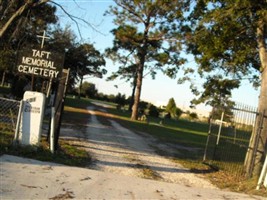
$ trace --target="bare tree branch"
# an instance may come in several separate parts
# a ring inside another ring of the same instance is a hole
[[[59,4],[51,0],[42,0],[35,2],[37,1],[32,0],[28,0],[25,4],[20,7],[9,19],[3,26],[0,30],[0,38],[2,38],[2,37],[13,22],[18,18],[25,12],[31,8],[39,6],[46,3],[50,2],[54,4],[60,8],[76,25],[80,36],[82,38],[81,32],[77,20],[79,20],[83,22],[93,29],[95,31],[101,34],[104,34],[99,31],[91,24],[85,20],[83,19],[70,14]],[[75,0],[72,1],[76,2]]]
[[[102,33],[98,30],[91,24],[85,20],[79,17],[72,15],[65,10],[63,6],[53,1],[50,2],[54,4],[57,6],[72,20],[75,24],[78,30],[79,35],[82,39],[82,36],[79,25],[77,21],[78,20],[82,21],[83,22],[93,29],[95,31],[101,34],[104,34]],[[74,1],[76,4],[75,0]]]

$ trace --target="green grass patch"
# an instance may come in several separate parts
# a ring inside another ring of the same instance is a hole
[[[13,143],[14,133],[9,131],[0,131],[0,155],[6,154],[30,158],[42,161],[54,162],[71,166],[75,166],[84,167],[88,166],[91,160],[90,155],[85,151],[74,147],[70,142],[62,140],[59,141],[59,149],[53,155],[49,149],[47,141],[43,138],[41,139],[41,143],[39,147],[31,146],[23,146],[11,144]]]
[[[82,109],[77,109],[70,107],[66,107],[65,106],[64,111],[62,118],[63,123],[69,123],[78,125],[80,124],[84,124],[88,123],[88,120],[90,117],[89,113],[86,110]]]
[[[6,86],[2,87],[4,86],[0,86],[0,93],[1,95],[0,96],[7,95],[11,93],[11,88],[9,87],[4,87]]]
[[[76,96],[76,98],[70,97],[72,96],[67,96],[67,98],[65,100],[65,106],[67,106],[76,108],[80,108],[85,109],[89,106],[91,105],[91,101],[90,100],[86,98],[82,98],[78,99]]]
[[[14,136],[14,134],[12,132],[4,130],[0,131],[0,155],[4,155],[3,154],[8,152],[9,148],[12,143]]]
[[[169,143],[178,144],[195,147],[204,148],[206,140],[207,132],[204,132],[201,128],[199,129],[195,128],[195,130],[191,130],[179,125],[179,121],[178,120],[176,126],[172,126],[166,125],[162,126],[158,124],[150,123],[146,123],[138,121],[133,121],[119,120],[120,123],[124,126],[133,130],[147,133],[159,139],[160,141]]]

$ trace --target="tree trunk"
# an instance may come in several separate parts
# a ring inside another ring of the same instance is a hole
[[[134,99],[134,103],[132,108],[132,112],[131,119],[133,120],[137,120],[138,118],[138,110],[141,94],[142,82],[143,78],[144,62],[140,62],[140,64],[138,66],[137,78],[136,83],[136,91]]]
[[[78,99],[82,98],[81,97],[82,86],[83,80],[83,76],[80,77],[80,82],[78,94]]]
[[[145,62],[146,57],[147,53],[148,43],[148,34],[150,26],[149,27],[150,23],[149,18],[148,21],[144,24],[145,26],[145,28],[143,36],[143,44],[140,48],[138,52],[138,57],[139,59],[137,73],[136,88],[136,92],[134,100],[134,104],[132,108],[132,112],[131,119],[133,120],[137,120],[138,118],[138,110],[141,94],[142,82],[143,78],[143,74]]]
[[[253,172],[253,176],[254,176],[258,177],[260,174],[264,160],[267,149],[267,116],[267,68],[265,67],[261,77],[262,79],[260,97],[259,102],[259,106],[258,104],[260,114],[257,120],[257,126],[256,126],[258,130],[259,138],[257,141],[256,148],[257,149],[255,157],[254,167]],[[264,118],[260,118],[260,117],[260,116]]]
[[[6,74],[4,70],[2,77],[1,86],[4,86],[5,78],[5,76]]]
[[[136,73],[134,73],[133,87],[132,92],[130,103],[128,110],[128,111],[132,111],[132,108],[134,104],[135,94],[136,89],[137,77]]]
[[[258,104],[258,108],[259,114],[256,119],[256,123],[251,137],[250,144],[247,154],[245,162],[245,169],[248,177],[252,176],[255,177],[259,176],[267,149],[267,117],[266,119],[267,111],[267,57],[266,46],[264,34],[266,27],[262,21],[259,24],[257,31],[257,40],[259,49],[259,53],[261,64],[261,87],[259,100]]]

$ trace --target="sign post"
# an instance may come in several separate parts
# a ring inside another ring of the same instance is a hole
[[[44,45],[45,39],[49,39],[44,30],[43,35],[37,35],[37,37],[42,38],[41,44],[41,48],[25,49],[19,52],[18,59],[16,67],[18,72],[32,76],[32,90],[33,88],[33,77],[38,76],[49,80],[49,85],[47,93],[48,98],[51,88],[52,82],[53,80],[57,81],[57,91],[55,95],[56,97],[52,106],[56,107],[55,108],[55,115],[53,115],[54,120],[55,124],[52,124],[52,131],[55,130],[55,138],[53,133],[50,143],[53,145],[52,151],[57,148],[58,141],[62,114],[64,106],[64,100],[66,88],[67,80],[68,82],[69,70],[62,69],[64,62],[64,54],[44,49]],[[25,92],[24,99],[26,102],[23,108],[23,113],[21,125],[22,126],[21,131],[19,134],[19,141],[23,144],[32,144],[37,145],[40,140],[44,106],[45,98],[44,94],[36,92]],[[51,124],[49,128],[51,128]]]
[[[69,74],[69,69],[63,69],[61,73],[60,80],[58,84],[57,92],[56,96],[55,105],[54,103],[55,109],[55,120],[54,125],[55,130],[54,139],[54,149],[57,150],[58,148],[58,142],[60,133],[60,129],[62,117],[63,110],[64,108],[65,94],[68,80]]]

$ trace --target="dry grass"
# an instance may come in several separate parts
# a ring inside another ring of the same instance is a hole
[[[256,190],[257,181],[259,180],[255,179],[247,179],[241,176],[242,175],[238,176],[232,172],[224,170],[221,170],[215,169],[201,161],[182,159],[184,160],[178,159],[174,160],[189,169],[194,173],[201,174],[203,177],[207,179],[213,184],[219,188],[235,192],[240,192],[252,195],[258,195],[260,196],[267,197],[267,190],[264,188],[259,189],[261,190]]]
[[[141,169],[142,173],[141,179],[142,178],[143,178],[155,180],[162,180],[162,178],[159,174],[144,163],[140,160],[137,158],[133,156],[126,156],[124,157],[132,162],[136,163],[135,166],[136,168]]]

